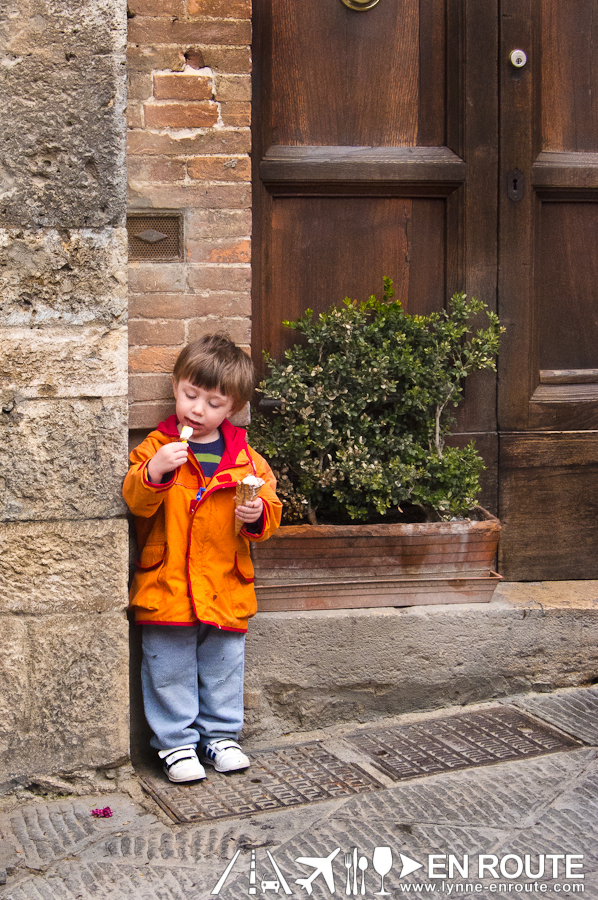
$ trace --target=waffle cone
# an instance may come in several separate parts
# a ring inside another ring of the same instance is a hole
[[[256,499],[259,495],[262,487],[265,482],[263,480],[259,479],[262,483],[258,485],[247,484],[242,481],[238,481],[236,486],[235,507],[246,504],[249,501]],[[238,535],[243,526],[244,523],[235,517],[235,534]]]

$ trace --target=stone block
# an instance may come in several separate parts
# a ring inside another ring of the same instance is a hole
[[[246,661],[246,690],[261,692],[261,709],[248,715],[246,734],[268,733],[272,737],[294,731],[304,731],[348,721],[368,722],[383,717],[488,700],[531,691],[581,685],[593,681],[598,663],[598,609],[577,604],[522,608],[518,600],[526,585],[510,584],[497,589],[498,598],[489,603],[329,611],[259,613],[249,625]],[[557,587],[563,595],[568,589],[562,581]]]
[[[28,675],[27,666],[28,662],[27,649],[27,626],[24,619],[0,616],[0,626],[2,630],[2,640],[0,644],[0,759],[8,753],[14,732],[30,731],[31,721],[28,700],[29,696]]]
[[[45,522],[17,522],[0,524],[0,557],[2,561],[0,572],[0,613],[12,613],[41,616],[59,613],[79,614],[86,613],[92,617],[99,613],[123,611],[127,604],[128,527],[126,519],[116,519],[72,522],[57,521]]]
[[[126,398],[21,401],[15,398],[0,409],[0,518],[9,521],[104,518],[122,515],[125,508],[121,495],[121,485],[127,466],[126,439],[127,405]]]
[[[7,619],[7,640],[3,637],[3,667],[0,679],[6,679],[2,694],[10,698],[11,709],[0,719],[0,782],[31,773],[58,773],[71,771],[78,766],[89,768],[110,765],[128,755],[128,626],[124,613],[96,615],[87,614],[46,616],[39,619]],[[19,668],[25,675],[19,680]]]
[[[2,388],[0,396],[4,406],[15,392],[25,399],[48,398],[125,396],[127,392],[127,329],[123,326],[113,329],[104,327],[90,326],[79,328],[24,328],[0,329],[0,381]]]
[[[125,320],[127,307],[127,240],[126,229],[107,227],[101,230],[78,229],[0,229],[0,315],[3,327],[54,325],[112,324]]]
[[[3,111],[3,140],[0,155],[0,224],[67,227],[96,227],[119,222],[124,214],[124,136],[126,17],[126,0],[102,3],[91,0],[65,0],[59,4],[26,2],[20,5],[18,16],[4,16],[0,47],[0,100]]]

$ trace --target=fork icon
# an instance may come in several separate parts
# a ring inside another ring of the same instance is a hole
[[[344,863],[347,870],[346,895],[351,895],[351,877],[352,859],[352,855],[349,851],[344,854]]]

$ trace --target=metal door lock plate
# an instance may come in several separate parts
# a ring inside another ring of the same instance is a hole
[[[510,200],[514,202],[518,202],[523,198],[525,190],[525,176],[519,169],[513,169],[507,173],[507,195]]]

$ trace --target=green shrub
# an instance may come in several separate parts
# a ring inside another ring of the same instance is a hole
[[[280,408],[255,416],[250,427],[250,443],[269,460],[277,476],[287,522],[327,520],[339,523],[372,522],[415,508],[431,509],[444,519],[465,514],[475,503],[483,463],[472,442],[463,449],[444,446],[451,421],[450,410],[461,401],[464,380],[471,371],[494,368],[501,329],[496,315],[477,299],[468,300],[463,292],[453,295],[448,310],[425,316],[409,315],[393,297],[392,281],[384,279],[384,300],[373,297],[361,303],[346,298],[342,306],[316,316],[309,310],[295,322],[283,322],[303,336],[303,341],[287,351],[281,364],[266,356],[269,374],[259,387],[265,398],[280,402]],[[486,310],[488,328],[470,331],[471,319]]]

